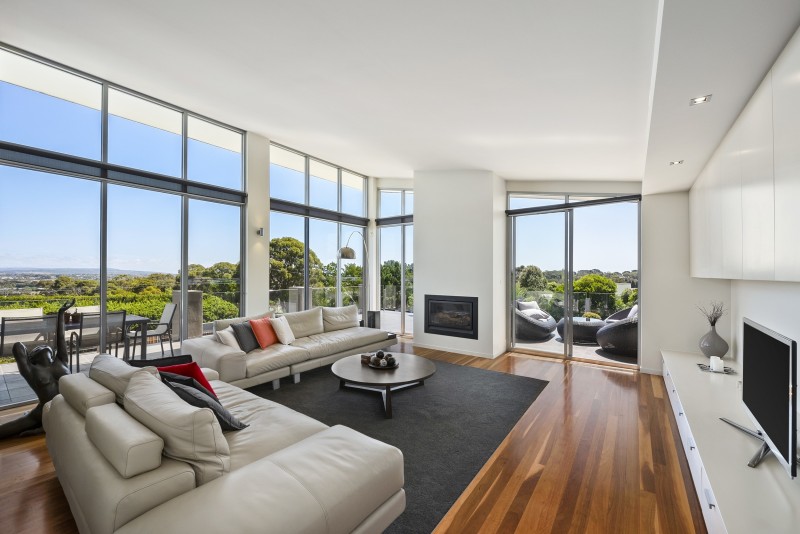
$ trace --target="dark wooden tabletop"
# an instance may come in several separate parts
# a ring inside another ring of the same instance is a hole
[[[331,368],[334,375],[345,381],[358,384],[378,386],[392,386],[415,382],[426,379],[435,373],[436,368],[432,361],[415,355],[402,353],[391,353],[399,363],[398,368],[386,370],[372,368],[367,365],[362,365],[360,354],[349,356],[334,363]]]

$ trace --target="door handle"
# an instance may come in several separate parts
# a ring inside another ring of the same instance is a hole
[[[708,488],[705,488],[704,491],[706,500],[709,507],[709,509],[713,509],[717,506],[716,505],[713,501],[713,496]]]

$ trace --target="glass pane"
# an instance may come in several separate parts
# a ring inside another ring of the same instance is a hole
[[[181,200],[179,196],[123,186],[108,185],[108,311],[125,310],[130,315],[146,317],[154,321],[160,320],[166,304],[180,302],[181,229]],[[148,337],[147,352],[161,354],[160,337]],[[180,321],[172,320],[172,340],[180,340]],[[135,356],[139,358],[142,350],[138,347]],[[174,348],[178,348],[179,343],[174,343]]]
[[[355,259],[347,259],[343,258],[340,260],[341,278],[341,288],[342,300],[341,305],[345,306],[356,304],[359,308],[359,313],[363,313],[362,304],[365,300],[363,281],[363,251],[364,245],[363,236],[365,229],[360,227],[341,224],[341,238],[342,247],[349,242],[349,247],[353,249],[355,255]]]
[[[364,216],[364,192],[365,180],[362,176],[356,175],[347,171],[342,171],[342,212],[359,216]]]
[[[509,195],[509,209],[518,209],[540,207],[557,205],[566,203],[566,197],[563,195]]]
[[[402,294],[401,289],[401,263],[402,259],[401,226],[380,227],[380,293],[379,297],[380,307],[380,319],[381,329],[401,334],[401,310],[400,299]]]
[[[563,357],[565,353],[562,335],[564,331],[563,322],[556,323],[564,317],[565,212],[515,217],[515,264],[514,346],[531,349]]]
[[[334,222],[315,219],[309,219],[309,281],[311,289],[311,306],[336,306],[336,284],[338,241],[337,237],[338,231],[338,224]]]
[[[401,215],[401,191],[381,190],[379,192],[379,218],[392,217]]]
[[[187,174],[188,179],[237,190],[242,190],[243,163],[242,158],[242,134],[216,125],[189,115],[188,119]]]
[[[304,309],[304,274],[305,234],[303,217],[272,211],[270,211],[270,241],[269,248],[270,256],[269,263],[270,291],[269,297],[271,309],[281,313],[299,311]]]
[[[305,157],[273,145],[270,149],[270,197],[298,203],[305,204]]]
[[[310,180],[309,185],[310,205],[334,211],[338,211],[338,172],[337,168],[311,159],[310,162]]]
[[[413,213],[414,195],[413,191],[405,191],[404,195],[405,195],[404,215],[412,215]]]
[[[405,288],[404,292],[406,300],[406,312],[404,328],[406,334],[413,334],[414,300],[413,284],[414,274],[413,239],[414,229],[413,225],[404,225],[405,237]],[[408,207],[408,202],[405,206]]]
[[[114,89],[109,89],[108,146],[108,162],[171,176],[180,177],[182,173],[182,113]]]
[[[97,160],[101,158],[101,116],[102,86],[97,83],[0,49],[0,140]]]
[[[188,319],[188,331],[186,337],[197,337],[213,331],[212,324],[214,320],[240,317],[240,296],[241,291],[240,268],[240,248],[241,208],[233,206],[191,199],[189,203],[189,236],[188,250],[189,274]]]

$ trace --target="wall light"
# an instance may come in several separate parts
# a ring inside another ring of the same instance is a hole
[[[670,161],[669,164],[670,166],[677,165],[682,165],[684,162],[684,160],[677,160],[673,161]]]
[[[261,227],[257,229],[256,234],[260,237],[264,237],[265,233],[264,234],[264,229],[265,228]]]

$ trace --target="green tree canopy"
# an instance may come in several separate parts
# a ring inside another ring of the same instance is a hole
[[[302,287],[304,283],[304,246],[302,242],[293,237],[281,237],[270,240],[270,267],[269,271],[270,283],[270,289],[274,290],[287,289],[293,287]],[[317,255],[309,249],[309,269],[312,282],[321,277],[323,266]]]
[[[599,274],[587,274],[576,280],[573,287],[576,292],[599,293],[616,293],[616,285],[613,280]]]
[[[521,287],[533,291],[541,291],[547,289],[548,285],[548,281],[540,268],[534,265],[530,265],[522,268],[518,276],[518,281]]]

